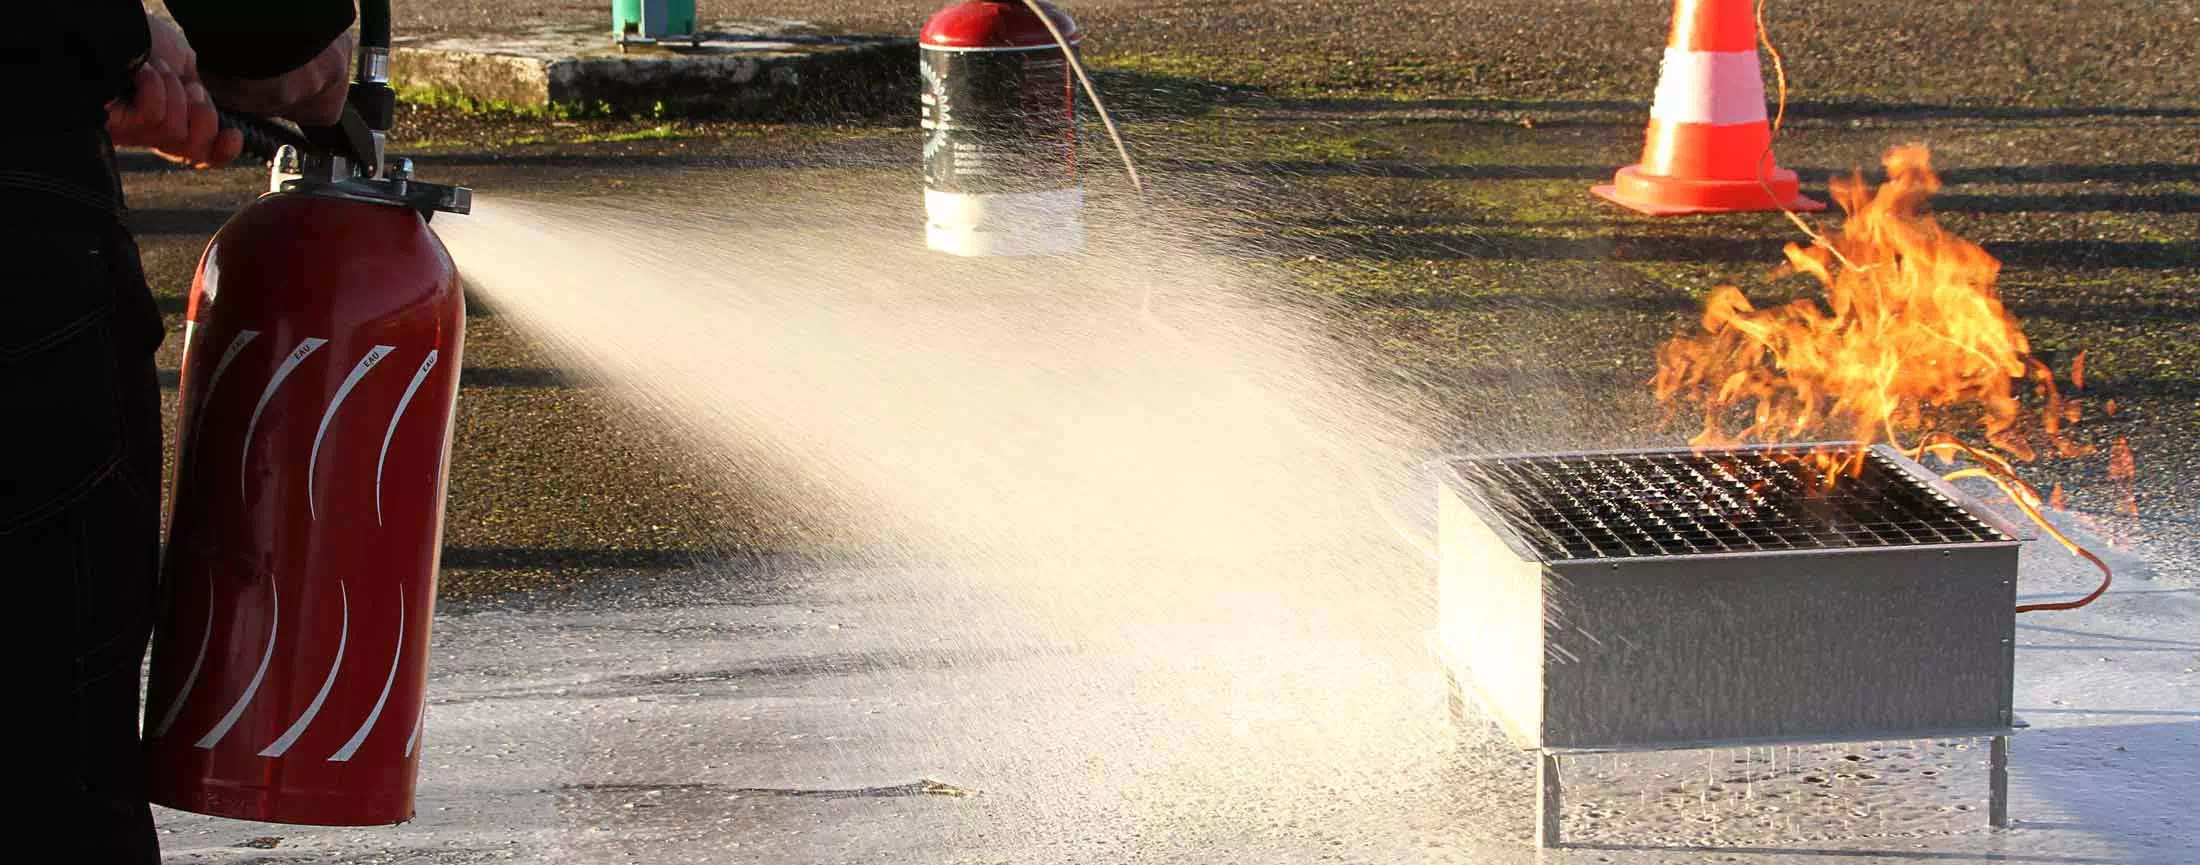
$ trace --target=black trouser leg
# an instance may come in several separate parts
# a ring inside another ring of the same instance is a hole
[[[54,834],[73,855],[50,860],[78,863],[153,863],[160,859],[143,787],[139,745],[140,672],[157,591],[157,461],[148,475],[125,464],[69,507],[33,526],[0,536],[0,559],[21,575],[16,585],[43,584],[28,593],[40,603],[18,611],[42,674],[33,700],[43,734],[30,740],[57,762],[51,785],[38,784],[25,791],[62,813]],[[142,378],[152,379],[149,363]]]
[[[36,860],[91,865],[148,865],[160,861],[157,840],[142,778],[139,730],[140,672],[159,591],[160,397],[152,361],[134,249],[120,239],[103,256],[113,268],[75,271],[124,297],[111,315],[10,357],[0,370],[0,420],[31,446],[9,450],[19,469],[0,468],[0,483],[18,481],[7,502],[21,519],[0,528],[1,612],[27,664],[26,693],[10,693],[9,713],[26,722],[27,796],[25,832],[31,849],[54,851]],[[107,458],[85,461],[78,483],[55,483],[50,490],[31,488],[32,481],[71,476],[38,470],[75,457],[105,453]],[[96,291],[88,285],[52,284],[49,291]],[[37,288],[15,280],[11,292]]]

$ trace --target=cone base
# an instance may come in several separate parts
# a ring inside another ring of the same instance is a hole
[[[1802,196],[1796,174],[1788,169],[1774,169],[1765,181],[1685,178],[1644,174],[1637,164],[1619,169],[1612,184],[1594,186],[1590,191],[1601,197],[1646,215],[1675,215],[1786,210],[1815,213],[1825,208],[1824,203]]]

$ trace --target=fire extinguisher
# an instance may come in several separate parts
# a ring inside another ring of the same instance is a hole
[[[1056,42],[1056,31],[1071,50],[1082,37],[1073,19],[1049,3],[1018,0],[965,0],[938,11],[924,26],[919,37],[927,245],[932,249],[963,256],[1040,255],[1072,253],[1083,248],[1083,194],[1077,170],[1076,85],[1063,45]],[[1033,6],[1054,22],[1052,31]]]
[[[436,212],[467,213],[470,191],[417,180],[407,160],[385,160],[381,145],[392,118],[387,3],[361,3],[358,69],[342,123],[293,135],[263,122],[247,124],[252,147],[288,141],[274,157],[273,189],[222,226],[204,253],[189,295],[164,577],[168,598],[156,626],[144,732],[151,799],[169,807],[232,818],[326,825],[389,825],[412,817],[445,482],[465,315],[458,272],[427,222]]]

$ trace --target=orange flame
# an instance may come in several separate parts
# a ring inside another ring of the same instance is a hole
[[[2069,457],[2088,450],[2064,437],[2063,426],[2077,418],[2076,406],[2064,400],[2047,365],[2031,355],[2029,342],[1995,290],[2000,263],[1977,245],[1945,230],[1923,207],[1940,185],[1925,147],[1908,146],[1891,149],[1882,160],[1889,178],[1874,192],[1859,174],[1832,183],[1830,191],[1849,216],[1836,236],[1808,246],[1789,243],[1780,276],[1799,272],[1814,277],[1824,294],[1759,309],[1736,286],[1720,286],[1706,300],[1699,333],[1678,336],[1662,347],[1653,386],[1670,413],[1691,402],[1703,408],[1702,429],[1690,442],[1700,448],[1754,441],[1788,441],[1828,435],[1867,444],[1917,434],[1921,452],[1935,438],[1955,439],[1950,429],[1973,426],[1993,448],[2021,462],[2037,456],[2036,440]],[[2045,404],[2027,413],[2018,393],[2029,381]],[[2074,385],[2083,382],[2082,361],[2073,364]],[[1747,416],[1740,429],[1728,430],[1729,418]],[[1957,449],[1943,444],[1935,451],[1946,457]]]
[[[2000,263],[1977,245],[1944,230],[1923,206],[1940,185],[1925,147],[1892,148],[1882,159],[1889,179],[1875,191],[1857,174],[1830,184],[1833,195],[1849,217],[1831,240],[1805,228],[1814,244],[1785,246],[1786,264],[1777,275],[1808,273],[1824,293],[1761,310],[1734,286],[1719,286],[1706,300],[1699,333],[1677,336],[1662,347],[1653,384],[1660,402],[1676,415],[1685,403],[1701,405],[1704,426],[1690,441],[1698,448],[1831,436],[1857,441],[1859,449],[1838,454],[1816,449],[1806,457],[1831,480],[1862,467],[1861,448],[1882,440],[1901,448],[1901,435],[1916,433],[1913,458],[1931,452],[1947,462],[1964,455],[1976,463],[1944,477],[1989,479],[2055,541],[2101,570],[2104,579],[2091,593],[2078,600],[2018,605],[2016,613],[2077,609],[2107,592],[2114,576],[2106,563],[2053,526],[2038,508],[2066,506],[2060,485],[2047,497],[2015,475],[2011,461],[2035,459],[2040,440],[2065,457],[2092,452],[2064,436],[2063,426],[2080,420],[2080,406],[2059,394],[2053,370],[2030,353],[2030,344],[1994,289]],[[2126,442],[2118,438],[2109,473],[2124,493],[2126,513],[2136,513],[2135,468]],[[2073,392],[2084,390],[2086,355],[2078,353],[2068,374]],[[2029,381],[2043,404],[2028,414],[2018,392]],[[1971,445],[1951,430],[1975,425],[1989,446]],[[1730,433],[1727,420],[1746,411],[1749,421]]]

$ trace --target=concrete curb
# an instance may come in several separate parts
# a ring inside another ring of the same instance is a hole
[[[496,34],[409,39],[394,47],[391,75],[398,86],[520,111],[568,110],[770,119],[840,116],[870,116],[915,110],[917,53],[913,38],[822,34],[798,22],[719,22],[706,30],[695,45],[639,46],[622,53],[602,27],[555,25]]]

